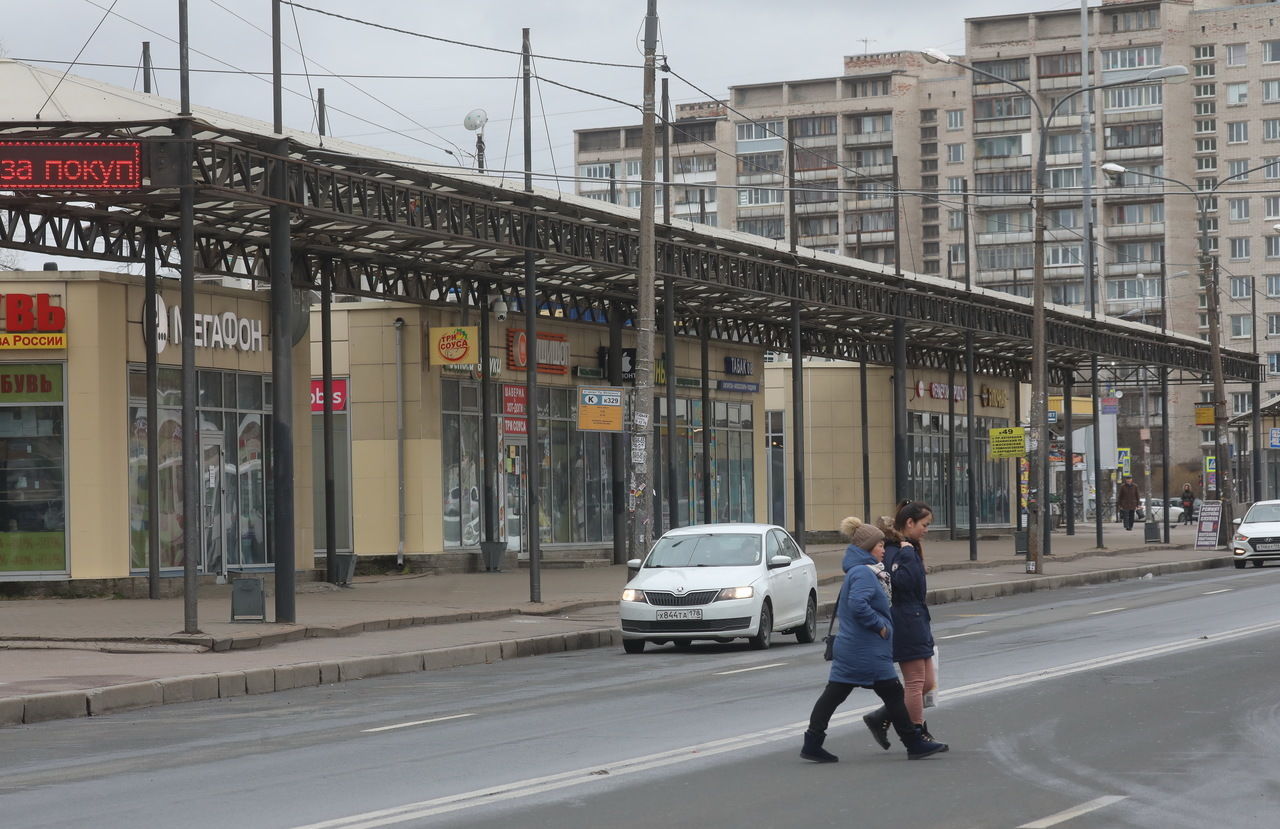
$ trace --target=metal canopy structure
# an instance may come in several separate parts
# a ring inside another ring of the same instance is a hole
[[[275,203],[267,184],[282,166],[288,185],[295,287],[318,290],[327,268],[337,293],[449,307],[478,304],[481,287],[518,295],[526,250],[534,250],[544,314],[602,323],[619,307],[629,316],[634,299],[640,234],[635,213],[581,198],[540,191],[530,195],[505,182],[304,133],[289,133],[289,156],[273,154],[280,141],[268,124],[197,107],[193,119],[196,272],[269,281],[269,208]],[[909,366],[963,371],[965,331],[973,332],[979,373],[1024,379],[1030,374],[1032,305],[1029,300],[933,277],[895,272],[883,266],[805,250],[793,253],[748,235],[680,223],[659,228],[656,259],[659,278],[674,280],[676,331],[694,337],[706,320],[715,339],[791,351],[791,308],[801,307],[801,350],[808,355],[893,365],[893,324],[905,321]],[[0,61],[0,79],[8,100],[0,114],[0,140],[131,139],[144,143],[145,186],[138,191],[76,195],[0,191],[0,247],[124,262],[143,262],[146,230],[156,228],[161,265],[178,268],[178,119],[176,102],[68,75],[53,100],[61,120],[34,120],[23,104],[44,98],[57,76],[14,61]],[[1050,305],[1047,338],[1050,365],[1058,383],[1086,367],[1091,356],[1118,367],[1168,368],[1171,381],[1200,382],[1209,369],[1209,347],[1199,339]],[[1253,354],[1224,350],[1224,371],[1231,381],[1254,381],[1262,370]]]

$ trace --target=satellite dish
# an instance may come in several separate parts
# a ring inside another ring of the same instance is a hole
[[[487,112],[483,109],[478,108],[469,112],[465,117],[463,123],[464,127],[470,131],[482,130],[486,124],[488,119]]]

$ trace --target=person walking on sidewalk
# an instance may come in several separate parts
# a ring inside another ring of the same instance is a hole
[[[1196,497],[1191,487],[1190,483],[1184,483],[1184,487],[1181,493],[1180,502],[1183,510],[1182,519],[1182,524],[1192,524],[1194,519],[1194,511]]]
[[[902,672],[906,708],[913,724],[919,726],[925,739],[933,740],[924,717],[924,696],[936,687],[936,672],[933,660],[934,642],[931,630],[931,617],[926,603],[927,581],[923,558],[923,540],[934,517],[931,508],[923,502],[903,501],[893,519],[882,518],[876,525],[886,534],[884,566],[890,574],[892,590],[893,658]],[[889,749],[888,732],[890,725],[887,709],[882,708],[865,716],[864,722],[882,748]]]
[[[850,541],[842,563],[845,575],[837,600],[836,615],[839,625],[834,647],[834,656],[827,684],[812,710],[801,753],[801,758],[821,763],[838,762],[838,757],[823,748],[829,721],[836,708],[845,701],[855,687],[870,688],[882,701],[888,718],[907,749],[909,759],[919,759],[947,750],[947,746],[924,738],[920,728],[912,724],[905,705],[903,688],[895,673],[892,658],[892,623],[890,607],[891,581],[883,566],[884,536],[880,530],[853,517],[842,520],[841,534]]]
[[[1140,505],[1138,488],[1131,475],[1125,475],[1122,483],[1118,489],[1116,505],[1126,531],[1131,531],[1135,521],[1136,512]]]

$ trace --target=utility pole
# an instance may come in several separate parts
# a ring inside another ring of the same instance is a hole
[[[649,440],[655,430],[653,416],[653,389],[655,306],[655,93],[657,25],[657,0],[648,0],[644,31],[644,45],[640,241],[638,256],[636,339],[637,353],[632,405],[632,450],[633,462],[629,489],[634,509],[633,534],[636,558],[644,558],[652,543],[653,515],[654,505],[649,466],[652,456],[649,450]],[[672,367],[668,366],[668,383],[674,382]]]
[[[531,78],[531,53],[530,30],[525,27],[522,31],[523,126],[524,160],[524,191],[530,195],[525,223],[525,287],[524,299],[526,350],[526,415],[527,423],[526,502],[530,589],[530,603],[541,603],[541,527],[539,433],[538,425],[537,328],[538,306],[536,260],[533,249],[535,230],[533,211]]]
[[[1221,344],[1218,269],[1216,259],[1210,255],[1208,246],[1206,214],[1207,210],[1203,196],[1197,196],[1200,206],[1198,213],[1202,224],[1200,264],[1207,296],[1207,311],[1209,323],[1210,363],[1214,410],[1214,449],[1217,489],[1222,505],[1222,512],[1219,526],[1218,545],[1222,546],[1227,544],[1234,529],[1233,520],[1234,492],[1231,473],[1231,460],[1224,450],[1224,438],[1227,428],[1225,381],[1221,360]]]

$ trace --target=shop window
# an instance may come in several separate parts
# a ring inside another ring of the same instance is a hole
[[[62,364],[6,364],[0,368],[0,465],[0,572],[66,572],[65,397]]]

